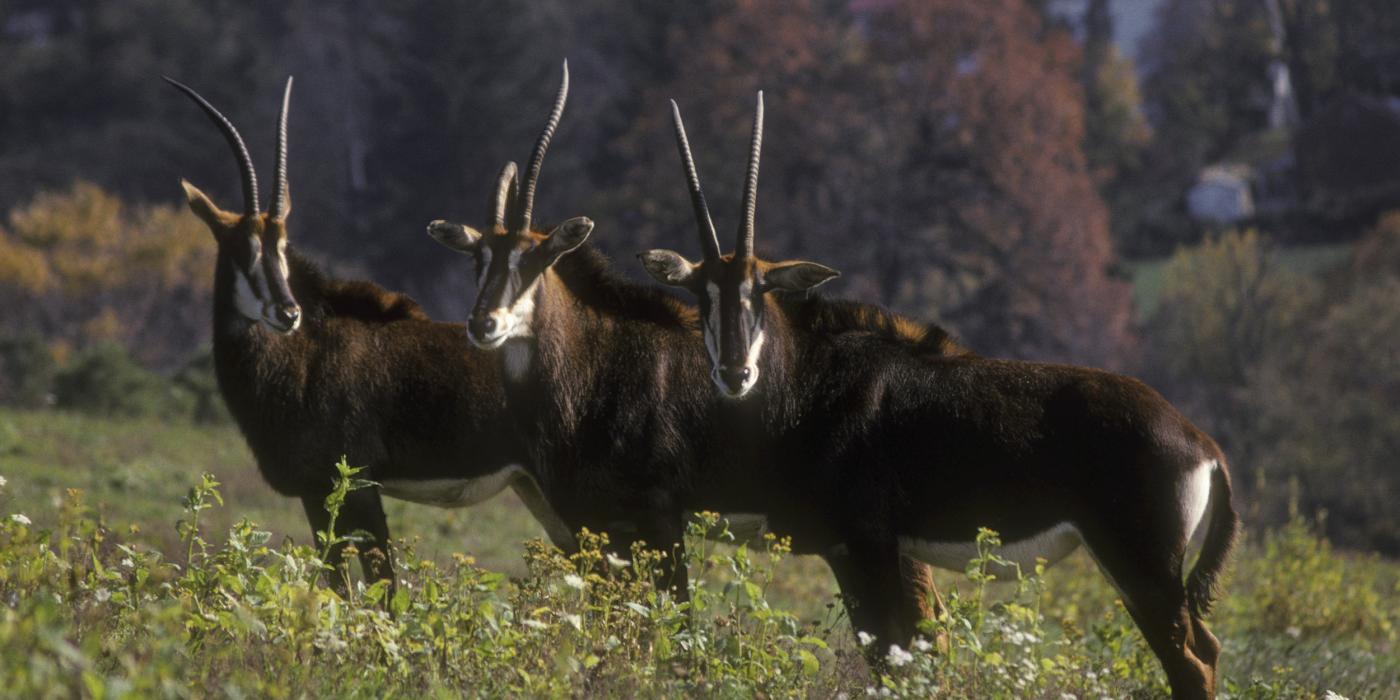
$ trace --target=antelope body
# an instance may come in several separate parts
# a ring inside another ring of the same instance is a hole
[[[200,190],[182,181],[190,207],[210,228],[218,245],[215,275],[213,352],[219,387],[267,482],[279,493],[301,499],[313,530],[324,530],[329,522],[324,502],[337,475],[335,465],[344,455],[349,463],[368,467],[367,476],[382,486],[351,491],[339,515],[338,532],[368,532],[371,541],[359,549],[367,578],[393,578],[381,494],[442,506],[469,505],[512,485],[558,543],[568,542],[570,532],[559,527],[520,466],[527,455],[506,415],[497,362],[469,344],[460,326],[432,321],[411,298],[368,283],[331,278],[287,246],[286,121],[292,81],[288,80],[280,118],[274,198],[267,214],[258,211],[257,178],[241,136],[227,119],[190,88],[166,78],[199,105],[221,131],[238,159],[246,207],[241,214],[220,209]],[[339,567],[344,546],[331,550],[331,564]]]
[[[1121,594],[1126,606],[1164,667],[1175,697],[1212,697],[1220,645],[1203,624],[1238,527],[1225,460],[1217,445],[1148,386],[1128,377],[1080,367],[987,359],[965,352],[932,353],[858,334],[830,334],[810,324],[834,303],[804,295],[838,273],[811,262],[767,262],[753,254],[754,216],[762,122],[762,99],[759,95],[744,202],[745,215],[734,254],[722,256],[676,107],[672,111],[705,257],[696,264],[671,251],[650,251],[641,258],[654,279],[696,293],[715,385],[739,406],[751,403],[764,407],[745,429],[763,433],[802,457],[806,467],[784,475],[799,511],[791,515],[792,534],[844,554],[854,565],[836,573],[843,592],[853,599],[852,625],[886,642],[907,643],[908,613],[892,603],[900,592],[899,557],[904,555],[960,570],[976,552],[974,537],[981,526],[998,530],[1007,546],[1001,554],[1028,568],[1038,556],[1054,562],[1083,543]],[[1206,533],[1199,560],[1183,583],[1185,548],[1198,528]]]
[[[679,553],[686,516],[700,509],[724,513],[740,536],[752,536],[767,528],[785,534],[798,528],[788,517],[807,511],[796,503],[784,472],[772,466],[794,460],[765,435],[741,430],[760,406],[734,406],[711,390],[695,310],[660,289],[627,282],[586,239],[594,228],[590,220],[578,217],[546,231],[531,227],[533,195],[543,155],[564,107],[568,83],[566,66],[555,108],[533,154],[523,182],[517,185],[515,164],[508,164],[499,176],[492,227],[485,232],[439,220],[429,225],[429,233],[444,245],[475,257],[479,293],[467,328],[473,343],[500,352],[507,404],[531,453],[529,463],[546,498],[569,526],[607,530],[620,550],[637,540]],[[832,333],[893,336],[886,315],[875,318],[844,308],[822,319]],[[912,565],[901,577],[903,585],[896,604],[912,618],[927,616],[926,597],[932,586],[926,570]],[[685,567],[671,567],[662,573],[663,582],[686,595]],[[807,547],[801,539],[793,541],[797,552],[825,555],[834,567],[844,566],[839,553]]]

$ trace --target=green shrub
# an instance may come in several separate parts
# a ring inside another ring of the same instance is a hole
[[[188,392],[134,362],[122,347],[113,343],[99,343],[84,353],[69,367],[59,372],[54,381],[55,402],[58,407],[92,414],[128,417],[177,417],[190,415],[194,401]]]
[[[606,552],[606,535],[582,532],[579,551],[569,556],[536,540],[525,547],[526,573],[517,580],[477,567],[470,556],[430,561],[400,542],[394,552],[399,582],[353,583],[344,598],[319,584],[334,573],[323,564],[326,548],[357,533],[322,532],[317,547],[273,544],[271,534],[243,519],[216,540],[206,533],[207,511],[221,502],[216,479],[206,474],[185,498],[177,549],[164,553],[109,532],[78,491],[69,489],[50,527],[8,510],[6,484],[0,479],[0,674],[7,693],[20,697],[198,696],[339,697],[792,697],[1077,698],[1166,696],[1165,678],[1134,624],[1086,556],[1046,574],[1041,568],[998,584],[990,574],[1001,562],[995,533],[983,531],[965,580],[945,589],[948,611],[908,648],[870,650],[887,661],[879,675],[868,673],[846,627],[806,621],[768,603],[768,588],[788,551],[786,542],[770,537],[759,547],[719,545],[699,535],[726,531],[717,515],[701,514],[686,540],[692,599],[685,603],[652,586],[653,573],[666,555],[636,546],[625,560]],[[1242,547],[1238,590],[1222,600],[1213,626],[1224,643],[1222,698],[1323,698],[1328,688],[1356,697],[1389,697],[1400,684],[1394,629],[1400,596],[1395,565],[1337,555],[1307,525],[1299,523]],[[341,488],[326,502],[333,515],[348,490],[364,483],[342,462]]]
[[[0,403],[27,408],[41,407],[48,402],[56,369],[54,358],[46,343],[36,334],[29,334],[0,339]]]
[[[172,378],[173,383],[188,395],[192,404],[191,418],[197,423],[204,424],[224,423],[230,421],[231,417],[219,390],[212,352],[207,348],[190,358],[186,363]]]

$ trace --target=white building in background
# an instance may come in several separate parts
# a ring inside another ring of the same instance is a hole
[[[1252,218],[1256,212],[1251,187],[1253,172],[1249,166],[1240,164],[1224,164],[1206,167],[1201,172],[1196,183],[1187,193],[1187,207],[1192,218],[1203,223],[1223,226],[1233,224]]]

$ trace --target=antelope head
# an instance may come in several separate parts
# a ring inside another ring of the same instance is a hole
[[[568,65],[564,61],[562,78],[551,114],[535,145],[523,183],[517,182],[517,165],[513,162],[507,163],[500,173],[492,202],[493,218],[491,228],[485,233],[468,226],[437,220],[428,225],[428,234],[447,247],[474,256],[477,282],[476,301],[467,325],[468,336],[472,343],[483,349],[500,348],[509,338],[530,336],[537,289],[547,270],[563,256],[580,246],[592,231],[594,222],[585,217],[576,217],[543,232],[532,226],[532,211],[536,186],[544,157],[564,109],[569,87]]]
[[[662,284],[686,288],[697,296],[701,313],[704,341],[712,363],[712,379],[726,396],[737,399],[747,395],[759,378],[758,360],[764,344],[767,315],[765,295],[774,290],[806,291],[840,275],[836,270],[814,263],[801,261],[768,262],[755,257],[753,249],[757,187],[763,126],[763,94],[758,92],[750,155],[742,202],[744,218],[738,230],[735,253],[722,255],[716,233],[702,190],[678,106],[673,99],[671,103],[677,146],[685,169],[703,253],[702,262],[692,262],[671,250],[652,250],[638,255],[650,275]]]
[[[291,210],[287,182],[287,116],[293,80],[289,77],[285,87],[277,133],[274,188],[269,209],[266,213],[259,212],[257,179],[249,153],[239,133],[229,120],[193,89],[168,77],[163,78],[194,101],[220,130],[236,156],[242,178],[244,205],[242,212],[231,212],[217,206],[199,189],[187,181],[181,181],[190,208],[212,231],[219,247],[220,259],[231,261],[235,282],[235,307],[242,316],[255,323],[260,321],[279,333],[290,334],[301,324],[301,309],[292,293],[288,279],[286,218]]]

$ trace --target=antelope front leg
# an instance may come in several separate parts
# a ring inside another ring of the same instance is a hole
[[[355,532],[368,533],[369,540],[358,545],[359,557],[365,578],[371,581],[388,579],[393,587],[394,575],[389,542],[389,533],[378,487],[370,487],[349,492],[339,511],[332,536]],[[344,557],[347,543],[340,543],[330,548],[326,562],[333,570],[329,583],[338,594],[345,598],[348,590],[348,572],[344,567]],[[316,533],[326,531],[330,525],[329,515],[325,507],[325,493],[302,496],[304,508],[315,537]]]
[[[826,560],[836,579],[854,632],[874,636],[874,642],[862,646],[862,651],[872,669],[877,671],[884,667],[887,651],[892,643],[907,648],[916,630],[917,621],[910,621],[910,611],[921,609],[922,603],[910,599],[911,587],[903,576],[901,557],[893,543],[884,546],[871,542],[848,542],[843,550],[827,554]]]
[[[648,548],[657,550],[664,555],[654,576],[654,583],[657,589],[669,591],[679,602],[688,602],[689,596],[688,571],[684,538],[684,520],[678,512],[665,511],[648,514],[639,525],[637,538],[645,542]]]

